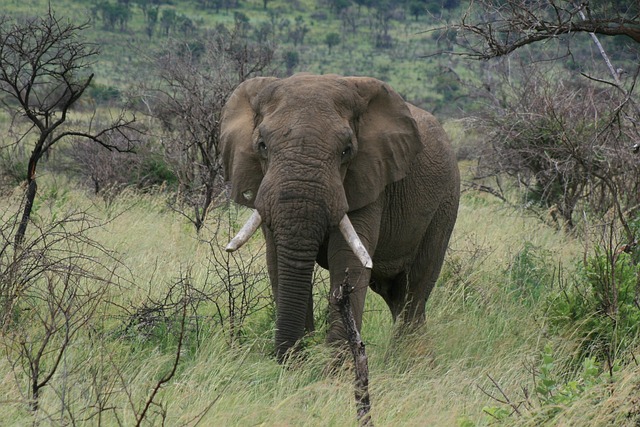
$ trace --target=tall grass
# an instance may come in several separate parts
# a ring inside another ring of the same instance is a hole
[[[539,267],[554,272],[559,264],[571,265],[580,248],[579,242],[513,210],[506,209],[487,195],[465,194],[443,274],[428,304],[426,325],[409,337],[397,338],[386,305],[375,293],[369,292],[362,334],[370,360],[373,418],[377,425],[455,425],[465,419],[482,424],[488,420],[481,408],[496,403],[483,390],[492,392],[492,378],[507,392],[516,395],[531,382],[530,366],[536,363],[543,345],[557,338],[547,335],[542,308],[542,297],[551,291],[552,283],[541,283],[541,298],[525,302],[515,287],[512,265],[525,247],[550,255],[536,258]],[[182,217],[168,209],[163,194],[124,192],[108,206],[65,181],[65,192],[50,190],[60,183],[50,178],[40,187],[50,200],[41,204],[35,220],[45,222],[60,212],[75,209],[86,210],[105,224],[90,230],[91,237],[114,252],[104,263],[114,263],[120,279],[88,329],[78,336],[65,354],[65,366],[43,390],[39,411],[34,415],[25,409],[24,374],[12,364],[16,357],[4,346],[0,360],[0,395],[7,396],[0,405],[0,417],[12,424],[24,424],[35,418],[63,424],[74,413],[78,424],[94,425],[97,416],[85,419],[101,398],[108,409],[100,414],[102,423],[133,425],[156,382],[169,371],[175,358],[178,330],[175,323],[167,322],[142,325],[151,330],[130,329],[135,311],[149,301],[159,301],[180,278],[186,278],[196,287],[206,285],[210,248],[206,243],[219,227],[213,220],[199,237]],[[221,326],[214,321],[211,305],[203,305],[191,315],[201,323],[197,338],[187,334],[176,376],[159,392],[148,419],[157,424],[163,417],[168,425],[192,425],[201,419],[201,425],[356,425],[350,371],[329,375],[324,372],[331,355],[322,343],[323,330],[307,344],[306,357],[288,368],[280,366],[271,358],[273,329],[272,315],[268,307],[248,317],[241,341],[231,346]],[[326,307],[322,289],[317,289],[319,318]],[[4,211],[16,208],[17,198],[1,200]],[[245,251],[261,251],[261,238],[256,237]],[[66,413],[61,410],[61,390],[65,391]],[[226,242],[227,234],[220,233],[218,238]],[[211,216],[223,221],[226,216]]]

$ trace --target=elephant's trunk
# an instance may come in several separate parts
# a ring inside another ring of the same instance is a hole
[[[290,189],[285,196],[280,194],[278,203],[271,208],[265,221],[272,233],[277,262],[276,329],[276,355],[281,360],[286,354],[304,335],[310,296],[312,291],[312,279],[315,262],[321,244],[326,236],[331,223],[330,212],[325,204],[299,194],[295,196]]]
[[[279,360],[283,360],[287,352],[303,337],[305,321],[307,319],[309,306],[307,302],[311,296],[313,268],[320,243],[320,237],[323,233],[308,233],[314,229],[322,230],[317,223],[310,222],[309,219],[318,216],[307,212],[304,220],[290,221],[288,225],[277,230],[276,246],[279,284],[276,299],[277,310],[276,353]],[[372,261],[366,249],[356,233],[347,215],[345,213],[338,227],[351,248],[366,268],[372,268]],[[240,231],[227,246],[226,250],[232,252],[244,244],[261,224],[262,218],[256,210]],[[302,232],[295,230],[306,230]]]
[[[317,249],[311,246],[304,250],[288,248],[284,245],[277,245],[278,273],[278,289],[276,297],[276,303],[277,311],[275,341],[277,357],[281,362],[289,350],[293,348],[304,335],[305,331],[305,322],[307,318],[308,303],[312,290],[312,277]]]

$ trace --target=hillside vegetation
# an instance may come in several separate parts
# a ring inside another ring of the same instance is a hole
[[[380,7],[359,6],[349,2],[305,0],[290,1],[268,1],[265,9],[262,1],[222,2],[190,1],[128,2],[80,0],[56,0],[51,5],[57,13],[78,20],[91,20],[93,25],[86,35],[100,46],[101,57],[94,70],[96,74],[95,96],[104,97],[126,90],[148,70],[151,55],[172,40],[197,40],[209,32],[219,32],[219,24],[231,29],[240,25],[243,37],[253,42],[268,43],[276,48],[272,73],[282,75],[293,72],[335,73],[345,75],[369,75],[386,81],[408,99],[432,110],[444,109],[454,111],[449,104],[458,96],[459,84],[450,70],[460,61],[450,58],[426,57],[451,46],[444,40],[439,41],[437,35],[425,31],[437,25],[443,13],[445,18],[452,13],[450,9],[432,8],[434,16],[424,6],[418,16],[411,15],[410,1],[382,2]],[[5,12],[27,15],[38,9],[46,10],[47,0],[32,0],[28,9],[20,2],[11,3]],[[458,3],[451,0],[449,8]]]
[[[179,113],[183,96],[168,96],[154,105],[144,94],[180,67],[193,53],[211,72],[191,76],[211,82],[216,102],[224,101],[230,88],[217,81],[218,65],[241,51],[267,55],[256,74],[286,75],[296,71],[368,75],[385,80],[409,100],[440,116],[457,151],[464,184],[459,216],[440,278],[427,304],[427,322],[409,336],[398,336],[383,299],[369,291],[361,333],[368,352],[373,424],[380,426],[634,426],[640,424],[640,367],[637,362],[640,328],[640,252],[627,237],[640,235],[640,218],[636,204],[638,162],[628,147],[635,141],[627,126],[608,123],[601,114],[614,98],[594,82],[576,81],[570,72],[597,73],[604,68],[599,60],[586,62],[595,52],[588,42],[574,42],[571,60],[533,65],[526,61],[557,57],[557,48],[530,48],[523,56],[479,64],[454,56],[429,56],[441,50],[457,50],[453,35],[426,31],[459,19],[466,6],[455,1],[166,1],[53,0],[56,15],[91,25],[83,34],[102,51],[90,68],[96,77],[68,118],[71,129],[95,126],[124,106],[135,109],[142,136],[134,153],[111,151],[85,140],[64,139],[42,159],[28,232],[21,246],[13,243],[23,205],[32,128],[14,116],[0,115],[0,126],[9,129],[0,139],[0,425],[92,425],[357,426],[351,364],[335,368],[332,351],[324,345],[329,292],[326,272],[318,269],[314,278],[316,333],[306,338],[300,355],[280,366],[273,356],[274,312],[261,235],[233,255],[223,248],[250,212],[227,201],[216,171],[208,188],[196,167],[209,160],[175,148],[193,133],[216,134],[218,116],[213,112],[200,130]],[[2,13],[23,17],[48,10],[45,0],[7,1]],[[603,42],[615,63],[634,69],[627,42],[616,37]],[[595,158],[596,168],[561,169],[567,157],[574,165]],[[535,170],[509,168],[525,157]],[[223,39],[219,57],[206,42]],[[585,155],[573,145],[575,140],[589,141]],[[214,197],[203,206],[203,192],[212,190]],[[626,98],[637,99],[628,80]],[[524,145],[527,150],[521,158],[513,154]],[[557,95],[569,87],[573,98]],[[167,61],[177,68],[156,69]],[[188,168],[175,159],[187,157]]]

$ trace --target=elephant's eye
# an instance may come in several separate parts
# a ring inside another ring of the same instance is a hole
[[[342,161],[343,163],[347,161],[352,157],[353,149],[351,145],[349,143],[343,150],[341,154]]]
[[[268,150],[266,145],[264,141],[263,140],[259,140],[258,145],[258,150],[261,156],[266,159],[267,157],[267,152]]]

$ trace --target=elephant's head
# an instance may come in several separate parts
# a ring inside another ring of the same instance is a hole
[[[226,179],[231,182],[231,197],[238,203],[256,209],[251,226],[243,231],[244,235],[229,246],[234,250],[261,224],[274,243],[276,264],[278,289],[276,297],[277,315],[276,345],[278,356],[282,355],[303,336],[314,263],[321,244],[333,228],[340,226],[349,230],[347,213],[361,208],[377,200],[386,185],[405,177],[410,164],[422,147],[416,125],[406,104],[388,85],[375,79],[352,77],[296,75],[286,79],[256,78],[243,82],[234,92],[225,106],[221,127],[221,153]],[[355,237],[354,249],[362,245]],[[364,263],[368,262],[366,252],[361,257]]]

